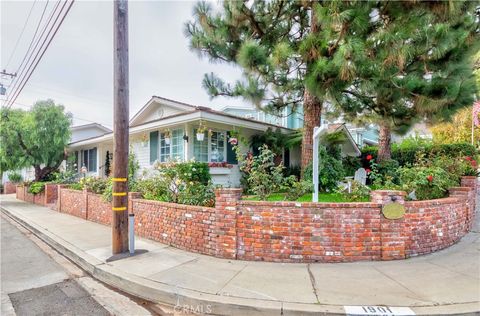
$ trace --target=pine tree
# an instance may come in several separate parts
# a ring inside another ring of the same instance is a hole
[[[366,57],[358,54],[352,56],[361,58],[353,61],[355,65],[352,84],[347,90],[337,92],[332,98],[350,120],[364,120],[377,123],[380,127],[378,160],[390,159],[390,140],[392,131],[400,133],[407,131],[413,123],[426,119],[432,122],[450,118],[458,109],[472,104],[476,89],[472,62],[479,47],[478,3],[467,1],[432,2],[404,1],[379,1],[370,15],[371,30],[367,37],[358,37],[367,53]]]
[[[264,111],[276,112],[288,106],[296,109],[299,105],[303,105],[304,117],[304,129],[302,145],[302,171],[312,159],[312,142],[313,128],[319,125],[323,102],[331,94],[335,94],[349,86],[355,66],[350,61],[354,54],[365,55],[363,43],[355,38],[364,37],[369,30],[369,16],[373,3],[365,2],[327,1],[323,2],[301,1],[260,1],[224,1],[218,11],[206,2],[199,2],[194,9],[194,20],[187,23],[186,33],[190,40],[192,49],[201,55],[209,57],[212,62],[223,62],[240,66],[243,73],[243,79],[234,83],[227,83],[212,73],[204,75],[203,85],[211,97],[224,96],[244,98]]]

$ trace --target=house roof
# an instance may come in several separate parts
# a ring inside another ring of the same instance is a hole
[[[73,131],[79,130],[86,129],[94,127],[98,128],[106,132],[111,132],[113,131],[109,128],[96,122],[82,125],[72,126],[71,129]]]
[[[145,122],[135,125],[130,125],[130,134],[158,129],[159,125],[166,126],[193,121],[203,120],[243,127],[251,129],[264,131],[269,127],[279,128],[286,133],[293,131],[292,129],[252,119],[234,115],[215,110],[208,107],[186,105],[188,106],[188,111],[177,113],[157,119]],[[68,145],[72,146],[73,145],[78,146],[90,144],[100,141],[107,141],[113,137],[113,133],[109,132],[99,136],[89,138],[79,141],[73,142]],[[155,96],[148,102],[150,103],[155,98]],[[147,108],[144,106],[143,110],[138,111],[143,111]],[[168,100],[171,102],[177,102],[175,101]]]
[[[340,130],[344,132],[349,140],[356,153],[359,155],[361,154],[361,151],[357,144],[353,138],[347,127],[345,123],[336,123],[334,124],[329,124],[327,127],[327,132],[330,133],[340,131]]]

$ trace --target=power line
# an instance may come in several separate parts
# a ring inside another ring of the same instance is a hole
[[[13,50],[9,58],[5,67],[3,68],[8,68],[8,67],[15,52],[21,39],[22,38],[27,25],[28,25],[28,23],[34,7],[37,1],[38,0],[35,0],[31,7],[28,15],[26,20],[24,24],[21,32],[17,40]]]
[[[24,78],[23,76],[24,72],[29,64],[32,57],[42,39],[42,38],[46,31],[61,2],[60,0],[54,8],[53,8],[47,21],[43,28],[41,33],[37,40],[34,35],[31,41],[28,49],[23,58],[17,71],[20,75],[11,84],[12,88],[11,90],[18,88],[18,83]],[[39,49],[39,52],[48,37],[48,33]],[[35,40],[35,45],[30,54],[30,48]],[[50,28],[49,34],[55,23],[55,21]],[[14,93],[9,93],[8,95],[9,97]],[[33,63],[36,57],[31,61]],[[66,1],[64,5],[65,7]],[[31,63],[30,65],[29,67],[31,67]],[[60,16],[60,11],[59,14]],[[38,56],[38,51],[37,54]]]
[[[25,80],[24,80],[20,83],[20,87],[16,90],[14,96],[10,99],[9,104],[17,99],[18,96],[21,92],[28,81],[41,60],[52,41],[69,12],[75,0],[72,0],[56,28],[54,32],[40,56],[37,60],[33,68],[28,75]],[[53,26],[60,15],[59,15],[52,26],[53,28]],[[39,51],[35,57],[36,58],[40,51]],[[29,71],[31,67],[27,70],[27,72]],[[67,2],[65,2],[64,7],[66,3]],[[47,37],[48,39],[48,34]],[[43,47],[43,42],[42,45]]]
[[[38,22],[33,36],[31,40],[27,50],[17,70],[17,74],[20,69],[25,61],[29,53],[36,38],[38,31],[43,20],[43,18],[49,3],[49,0],[47,0],[45,6],[43,10],[40,18]],[[55,11],[57,6],[58,7],[59,2],[58,2],[56,7],[54,9]],[[13,83],[13,81],[12,81],[9,86],[10,87]],[[53,9],[51,13],[53,14]],[[50,18],[51,20],[51,15]]]

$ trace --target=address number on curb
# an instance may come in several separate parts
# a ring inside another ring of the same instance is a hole
[[[378,306],[344,306],[345,311],[347,315],[352,315],[350,316],[359,315],[365,315],[388,316],[395,316],[412,315],[416,315],[410,308],[406,307],[400,307]]]

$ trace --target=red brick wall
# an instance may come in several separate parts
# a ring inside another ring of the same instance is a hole
[[[183,249],[206,254],[214,254],[216,238],[214,233],[215,215],[215,209],[206,207],[192,206],[138,199],[133,199],[132,203],[135,216],[135,230],[138,235]]]
[[[102,224],[107,225],[111,225],[112,218],[112,214],[111,203],[103,200],[102,196],[97,194],[91,193],[85,193],[88,195],[87,198],[88,220],[90,220]]]
[[[138,199],[135,193],[129,193],[129,210],[135,214],[136,235],[151,239],[183,249],[229,259],[255,260],[285,262],[338,262],[368,260],[387,260],[400,259],[433,252],[455,243],[471,229],[475,213],[475,197],[476,181],[462,181],[463,187],[450,189],[450,197],[436,200],[404,202],[405,191],[372,191],[372,202],[360,203],[313,203],[241,201],[241,189],[221,189],[216,191],[216,208],[192,206]],[[103,201],[100,195],[68,189],[59,189],[57,208],[62,212],[104,224],[109,225],[112,217],[111,204]],[[383,205],[392,201],[404,204],[406,212],[404,218],[393,220],[385,218],[382,213]],[[22,187],[17,187],[17,198],[27,200],[34,196],[23,193]]]
[[[86,200],[87,195],[82,191],[62,188],[60,191],[59,198],[60,202],[58,207],[58,211],[82,218],[87,220],[87,198]]]
[[[16,193],[16,184],[8,181],[9,182],[5,182],[4,187],[4,194],[11,194]]]
[[[237,258],[247,260],[277,261],[286,262],[329,262],[367,260],[379,260],[381,256],[380,231],[380,204],[370,203],[319,203],[265,202],[240,201],[237,207],[237,225],[238,247]]]

